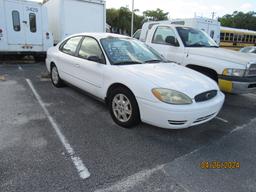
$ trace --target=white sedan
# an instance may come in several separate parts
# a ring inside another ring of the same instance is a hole
[[[173,63],[169,63],[164,59],[155,51],[140,41],[124,36],[105,33],[84,33],[71,36],[62,41],[56,46],[49,49],[47,53],[46,64],[51,76],[53,85],[57,87],[61,87],[63,82],[67,82],[99,98],[107,103],[113,120],[119,125],[127,128],[137,125],[140,121],[160,127],[170,129],[176,129],[185,128],[207,122],[215,117],[222,107],[224,100],[224,95],[213,80],[197,72]]]

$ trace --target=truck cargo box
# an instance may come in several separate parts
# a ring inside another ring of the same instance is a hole
[[[48,10],[48,18],[50,29],[53,34],[54,42],[55,44],[59,42],[68,36],[76,33],[87,32],[106,32],[106,12],[105,1],[99,0],[48,0],[44,5]]]

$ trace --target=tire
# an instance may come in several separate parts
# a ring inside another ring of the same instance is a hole
[[[51,81],[54,86],[58,88],[62,87],[63,86],[63,82],[60,77],[58,71],[57,67],[55,66],[57,65],[52,65],[51,70],[51,75],[50,73],[51,77]]]
[[[135,96],[128,89],[123,87],[119,87],[119,88],[114,89],[110,94],[108,98],[108,105],[111,116],[114,122],[119,125],[125,128],[131,128],[139,124],[140,122],[140,116],[139,109]]]

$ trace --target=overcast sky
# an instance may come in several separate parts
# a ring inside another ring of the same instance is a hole
[[[256,11],[256,0],[134,0],[135,4],[135,9],[139,9],[141,14],[144,10],[150,10],[158,8],[170,13],[169,16],[172,18],[184,18],[195,17],[195,13],[198,16],[211,17],[211,12],[216,12],[216,16],[223,16],[224,14],[231,13],[236,10],[245,12],[250,11]],[[119,8],[122,6],[126,7],[127,5],[131,10],[131,4],[132,0],[106,0],[107,4],[107,8]],[[33,0],[36,1],[42,1],[40,0]]]

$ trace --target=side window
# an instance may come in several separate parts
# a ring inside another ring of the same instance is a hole
[[[80,35],[79,37],[75,37],[71,38],[68,40],[62,45],[61,44],[60,51],[61,51],[67,54],[72,55],[74,56],[76,52],[77,47],[82,37]]]
[[[86,59],[97,62],[101,63],[105,63],[105,61],[103,53],[97,41],[94,39],[90,37],[85,37],[81,45],[80,49],[78,53],[78,56],[84,59]]]
[[[16,30],[17,32],[21,30],[20,23],[20,16],[19,12],[15,10],[16,11],[12,11],[13,28],[15,32]]]
[[[230,33],[226,33],[225,36],[225,41],[229,41],[229,39]]]
[[[220,33],[220,40],[223,41],[224,39],[224,33]]]
[[[176,37],[176,36],[173,30],[169,27],[161,26],[163,27],[158,27],[156,31],[155,32],[152,42],[152,43],[161,44],[169,45],[174,43],[176,40],[176,43],[178,43]],[[176,46],[178,46],[177,44]]]
[[[37,31],[36,22],[36,14],[32,13],[30,13],[29,16],[30,30],[33,34],[34,33]]]
[[[234,42],[233,41],[234,35],[233,33],[230,33],[230,41]]]

